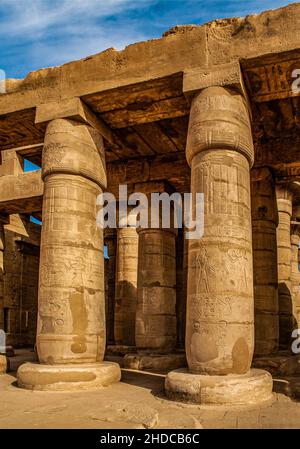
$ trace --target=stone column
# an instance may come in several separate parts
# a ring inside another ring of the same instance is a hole
[[[185,340],[185,327],[186,305],[186,287],[184,266],[185,248],[185,243],[184,234],[183,230],[178,230],[177,242],[176,247],[176,307],[177,329],[177,344],[178,348],[184,348]]]
[[[116,265],[116,230],[107,228],[104,232],[104,242],[107,247],[108,258],[105,262],[106,290],[106,308],[105,306],[106,314],[106,328],[107,344],[114,344],[115,340],[114,333],[114,324],[115,302],[115,287]]]
[[[255,355],[259,356],[271,354],[277,352],[279,343],[278,295],[277,254],[276,229],[278,222],[278,215],[277,210],[274,180],[271,171],[266,167],[261,168],[256,168],[251,171],[251,191],[253,242],[254,280],[255,333]]]
[[[161,353],[169,353],[175,350],[176,342],[176,235],[174,229],[139,229],[139,254],[138,277],[138,301],[136,319],[136,344],[139,349],[154,351]]]
[[[0,216],[0,331],[5,329],[4,328],[4,227]]]
[[[291,340],[291,334],[293,327],[293,312],[292,295],[291,272],[291,227],[292,205],[292,193],[287,185],[277,185],[276,190],[278,214],[279,223],[277,229],[277,248],[278,270],[278,286],[279,308],[279,345],[280,349],[288,350]]]
[[[135,228],[127,227],[129,228],[119,228],[117,231],[117,258],[116,267],[115,290],[115,310],[114,325],[115,341],[116,345],[125,346],[135,346],[135,325],[137,301],[137,284],[138,250],[138,235]]]
[[[39,284],[38,326],[37,333],[37,349],[40,365],[28,364],[22,365],[18,371],[18,386],[30,389],[48,390],[99,387],[117,381],[121,377],[118,364],[103,362],[106,335],[105,324],[103,232],[96,227],[96,199],[106,185],[104,150],[102,137],[96,129],[84,123],[69,119],[54,119],[47,125],[43,152],[42,175],[44,182],[43,211]]]
[[[149,369],[164,370],[185,365],[185,357],[181,354],[174,354],[177,340],[176,324],[176,232],[173,226],[163,229],[160,215],[158,228],[137,228],[139,237],[137,307],[136,315],[135,338],[136,345],[139,353],[135,355],[127,355],[124,360],[125,366],[134,369]],[[142,183],[135,186],[135,191],[147,194],[149,206],[149,221],[151,214],[151,193],[159,193],[170,191],[170,186],[163,182]]]
[[[292,221],[291,232],[291,265],[292,263],[291,272],[292,295],[293,303],[293,309],[294,329],[300,329],[300,282],[299,259],[299,254],[300,232],[300,205],[293,205]]]
[[[269,373],[259,370],[250,370],[254,346],[254,312],[251,221],[250,172],[254,156],[248,107],[244,97],[235,90],[222,87],[209,87],[194,96],[191,108],[186,151],[188,162],[191,168],[191,194],[204,193],[204,234],[202,238],[189,239],[186,339],[186,351],[189,370],[179,370],[169,373],[166,379],[166,391],[168,396],[195,402],[214,403],[253,403],[270,399],[272,389],[272,379]],[[195,208],[195,195],[193,201]]]

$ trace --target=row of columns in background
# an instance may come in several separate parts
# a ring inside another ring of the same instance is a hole
[[[156,345],[154,336],[169,329],[175,330],[177,317],[177,347],[184,347],[187,275],[187,255],[188,241],[183,239],[183,232],[166,234],[163,230],[145,230],[138,232],[132,228],[122,228],[117,230],[107,229],[104,234],[104,241],[107,246],[109,258],[106,262],[107,339],[109,344],[163,349],[168,350],[167,342]],[[254,275],[255,321],[255,355],[264,355],[276,353],[280,349],[287,349],[291,341],[291,331],[300,327],[300,278],[299,265],[300,207],[293,204],[294,193],[291,185],[276,185],[271,170],[265,167],[253,169],[251,173],[251,187]],[[164,243],[169,240],[170,263],[161,265]],[[170,279],[168,287],[160,287],[167,281],[161,277],[165,272]],[[145,343],[140,337],[141,328],[150,340]],[[144,247],[144,241],[151,234],[149,249]],[[156,317],[155,310],[157,315],[168,316],[163,322]],[[174,350],[176,343],[174,335],[170,347]],[[154,257],[153,252],[154,248],[159,249]],[[144,266],[145,262],[149,263],[149,270]]]
[[[106,230],[104,234],[104,241],[107,247],[109,257],[106,261],[106,271],[107,337],[108,343],[123,346],[135,346],[142,349],[156,350],[164,353],[173,351],[176,346],[183,348],[184,343],[186,288],[186,267],[183,263],[187,255],[183,248],[183,233],[165,229],[145,229],[137,231],[133,228],[122,228],[117,230]]]
[[[106,271],[107,337],[108,343],[123,346],[135,346],[141,349],[155,350],[162,353],[171,352],[175,349],[177,342],[177,309],[180,304],[176,301],[177,279],[178,271],[176,266],[178,253],[176,249],[177,239],[177,232],[173,229],[137,229],[128,227],[116,230],[110,229],[104,231],[104,241],[107,246],[109,258],[106,262]],[[153,186],[147,182],[147,185],[139,185],[139,190],[157,188],[157,183]],[[164,190],[164,183],[159,183],[160,190]]]
[[[189,371],[184,376],[192,375],[191,394],[199,400],[199,393],[209,376],[221,378],[213,381],[223,389],[224,375],[242,376],[238,380],[246,391],[245,397],[240,398],[240,387],[236,389],[235,401],[249,402],[255,388],[259,401],[270,396],[272,383],[268,373],[250,372],[254,346],[253,256],[250,181],[250,169],[255,161],[248,105],[245,97],[235,89],[220,87],[209,87],[202,90],[194,96],[191,109],[187,143],[187,160],[191,168],[191,194],[204,193],[204,237],[189,241],[186,312],[186,331],[185,346]],[[43,155],[42,175],[44,182],[37,341],[37,351],[42,367],[22,365],[18,373],[18,385],[30,388],[47,388],[59,383],[59,389],[68,377],[68,387],[80,379],[84,382],[87,376],[99,385],[103,376],[103,364],[92,372],[91,364],[102,364],[105,348],[105,305],[103,254],[103,236],[96,226],[96,197],[106,186],[106,176],[103,141],[100,133],[88,123],[67,118],[51,119],[47,127]],[[134,342],[138,348],[170,352],[176,344],[176,235],[173,229],[139,229],[138,255],[131,246],[137,247],[137,236],[126,236],[126,229],[119,231],[116,261],[116,279],[115,338],[126,336],[132,344],[134,322]],[[280,214],[292,214],[279,206],[278,248],[278,272],[281,277],[281,264],[288,265],[291,279],[291,247],[290,232]],[[166,379],[166,391],[181,392],[187,387],[181,372]],[[270,281],[274,302],[263,297],[259,315],[273,315],[276,302],[273,277]],[[263,205],[258,207],[263,229],[270,228],[269,210]],[[106,365],[113,380],[119,379],[119,371],[114,367]],[[135,321],[130,295],[137,288]],[[289,259],[281,260],[280,251],[285,251],[285,245],[289,247]],[[287,314],[281,313],[285,304],[280,298],[280,319],[285,323]],[[229,387],[224,400],[231,400],[234,391]],[[247,383],[248,376],[258,379],[258,384]],[[132,282],[132,274],[137,265],[137,280]],[[112,308],[108,299],[107,315],[112,316]],[[71,367],[67,375],[61,365]],[[129,310],[122,310],[122,299]],[[199,383],[197,375],[205,374]],[[262,253],[270,251],[262,246]],[[264,394],[256,387],[260,384]]]
[[[264,355],[275,353],[280,349],[290,349],[292,330],[300,328],[300,297],[299,248],[300,224],[299,194],[292,184],[276,184],[269,168],[252,169],[252,214],[253,236],[254,282],[255,314],[255,354]]]

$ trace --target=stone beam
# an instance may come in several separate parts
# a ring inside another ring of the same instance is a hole
[[[73,97],[73,98],[61,100],[44,104],[37,106],[36,111],[35,122],[36,124],[48,122],[52,120],[63,118],[67,118],[80,121],[88,124],[99,131],[102,136],[110,143],[113,143],[115,139],[113,133],[105,123],[99,118],[77,97]]]
[[[143,158],[136,160],[115,162],[108,164],[107,169],[109,174],[107,190],[115,194],[118,199],[118,194],[119,184],[130,184],[129,191],[134,189],[134,184],[150,181],[156,181],[164,179],[168,180],[180,192],[189,191],[190,173],[184,154],[173,154],[168,156],[159,156],[151,159]],[[42,210],[43,182],[41,178],[41,170],[13,175],[0,176],[0,213],[5,213],[9,214],[38,212]]]
[[[128,184],[133,185],[142,182],[166,180],[175,187],[176,190],[180,192],[188,192],[190,187],[190,169],[186,161],[185,155],[180,153],[157,156],[153,158],[142,158],[135,160],[113,162],[107,165],[107,170],[109,174],[108,179],[108,191],[114,193],[117,198],[118,192],[119,184]]]
[[[299,93],[293,92],[292,85],[295,80],[292,76],[293,69],[300,69],[300,50],[293,50],[289,52],[281,54],[272,54],[263,58],[255,58],[251,60],[246,60],[242,63],[245,80],[247,86],[250,94],[254,101],[259,103],[299,96]]]
[[[0,213],[12,214],[21,213],[29,213],[42,210],[43,183],[41,178],[41,174],[40,170],[35,172],[24,173],[17,175],[0,176]]]
[[[232,62],[211,67],[189,69],[184,72],[183,81],[183,91],[186,95],[193,94],[208,87],[215,86],[233,87],[240,91],[245,97],[246,92],[239,61],[236,60]]]

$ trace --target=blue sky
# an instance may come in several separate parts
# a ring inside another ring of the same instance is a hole
[[[274,9],[292,2],[276,0],[251,0],[245,1],[235,0],[85,0],[0,0],[0,69],[5,70],[7,78],[23,78],[28,72],[44,67],[59,65],[63,63],[97,53],[110,47],[121,49],[131,43],[158,37],[169,28],[177,24],[201,24],[216,18],[242,16],[267,9]]]

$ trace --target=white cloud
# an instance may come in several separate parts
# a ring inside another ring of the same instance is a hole
[[[0,18],[1,34],[12,35],[16,35],[33,34],[37,32],[44,31],[53,26],[57,27],[61,27],[67,24],[92,20],[99,20],[111,15],[118,14],[124,10],[135,9],[137,5],[134,1],[130,0],[54,0],[0,0],[0,6],[3,13]],[[139,0],[139,6],[150,4],[152,0]]]
[[[281,6],[287,1],[281,0],[250,0],[246,3],[236,0],[78,0],[0,0],[0,37],[1,41],[0,54],[0,67],[5,69],[9,77],[24,76],[28,71],[55,65],[94,54],[111,47],[121,49],[131,43],[159,36],[167,29],[177,24],[192,23],[198,23],[226,16],[239,16],[252,12]]]
[[[96,53],[113,46],[119,49],[135,41],[148,39],[144,33],[133,28],[130,20],[120,24],[120,15],[137,9],[137,3],[132,0],[15,0],[0,0],[0,38],[2,42],[2,48],[0,52],[5,55],[6,62],[11,65],[11,61],[17,60],[19,66],[23,67],[23,71],[28,71],[28,67],[34,69],[42,67],[61,64],[70,60],[77,59]],[[138,0],[139,7],[146,7],[155,0]],[[13,76],[21,70],[13,68],[8,76]],[[111,22],[110,17],[115,17],[115,21]]]

